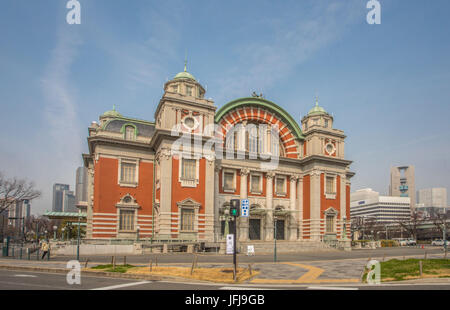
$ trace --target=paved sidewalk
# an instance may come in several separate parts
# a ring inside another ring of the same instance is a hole
[[[318,261],[285,262],[275,263],[255,263],[251,264],[251,268],[260,272],[259,274],[246,283],[271,284],[300,284],[319,283],[323,284],[330,283],[357,283],[361,281],[361,276],[365,266],[369,258],[355,258],[351,259],[328,260]],[[68,272],[66,267],[67,261],[27,260],[0,258],[0,268],[5,269],[17,269],[33,271],[54,272]],[[233,265],[229,263],[198,263],[196,267],[207,268],[229,268]],[[173,267],[191,267],[192,263],[158,263],[158,266]],[[445,283],[449,283],[448,279],[421,279],[414,282],[429,281],[439,281]],[[426,258],[443,258],[443,254],[428,254]],[[113,273],[108,273],[108,276],[119,277],[127,277],[129,275]],[[404,259],[413,258],[424,258],[424,255],[407,255]],[[105,263],[93,261],[88,263],[88,267]],[[240,263],[239,267],[244,268],[248,268],[248,263]],[[404,256],[390,257],[385,259],[403,259]],[[374,257],[370,259],[382,261],[384,257]],[[148,266],[145,264],[134,264],[132,265],[141,266]],[[81,267],[84,268],[85,262],[81,261]],[[117,261],[117,265],[121,265],[123,261]]]
[[[289,263],[256,263],[251,265],[252,270],[261,272],[248,283],[272,283],[276,282],[283,283],[312,283],[317,283],[316,278],[320,277],[320,281],[325,283],[327,279],[331,279],[330,283],[337,279],[346,282],[342,279],[349,279],[349,282],[355,282],[358,278],[360,274],[348,272],[354,268],[355,262],[346,265],[341,263],[337,265],[333,264],[330,270],[325,269],[329,267],[325,262],[321,264],[315,262],[310,264],[301,263],[303,264]],[[0,259],[0,268],[7,269],[16,269],[33,271],[56,272],[67,272],[66,266],[67,262],[57,261],[41,261],[10,259]],[[199,263],[196,267],[207,268],[231,268],[232,264],[216,263],[218,264],[204,263]],[[186,267],[190,268],[192,264],[175,264],[157,264],[160,266],[171,267]],[[249,264],[239,264],[239,268],[248,268]],[[95,262],[89,262],[87,267],[99,264]],[[84,262],[81,262],[81,267],[84,268]],[[310,277],[313,271],[316,276]],[[360,262],[360,266],[364,266],[364,262]],[[339,268],[339,272],[332,268]],[[306,280],[298,280],[303,279],[307,276]],[[138,267],[140,264],[136,264]]]

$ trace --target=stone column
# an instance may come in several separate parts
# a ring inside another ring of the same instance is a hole
[[[296,188],[298,176],[296,175],[291,175],[290,178],[290,208],[291,214],[290,212],[289,231],[289,240],[294,241],[292,240],[297,240],[297,216],[298,218],[296,211]]]
[[[160,158],[160,164],[162,173],[161,174],[160,199],[159,229],[159,235],[170,237],[171,233],[171,209],[172,187],[171,189],[172,181],[172,157],[169,149],[162,149],[159,154]]]
[[[346,184],[345,174],[339,174],[340,180],[340,199],[339,203],[340,203],[339,213],[339,217],[341,228],[341,237],[345,237],[345,232],[343,231],[344,223],[344,218],[346,218],[346,187],[345,182]],[[348,220],[350,219],[345,219]]]
[[[248,184],[247,179],[250,171],[246,168],[244,168],[240,170],[240,177],[241,175],[240,182],[241,180],[240,187],[240,197],[241,201],[248,198],[248,194],[247,185]],[[247,217],[239,217],[239,241],[246,241],[248,240],[249,230],[249,218]]]
[[[215,165],[214,174],[214,236],[215,242],[221,241],[220,240],[220,232],[221,228],[220,223],[220,218],[219,212],[220,208],[219,201],[219,182],[221,166],[217,164]]]
[[[88,174],[87,182],[88,186],[87,195],[86,199],[88,203],[87,206],[87,215],[86,238],[89,239],[93,238],[93,212],[94,190],[94,168],[92,167],[87,168]]]
[[[205,239],[210,242],[214,241],[215,237],[216,220],[217,218],[215,212],[216,209],[215,204],[215,184],[216,180],[214,158],[206,158],[205,161],[205,215]]]
[[[273,211],[273,179],[275,175],[276,174],[272,172],[268,172],[266,175],[266,206],[265,229],[265,240],[268,241],[272,241],[274,238],[274,234]]]
[[[321,223],[320,214],[320,171],[313,171],[311,174],[311,195],[310,193],[311,201],[311,240],[316,241],[320,241],[320,221]]]
[[[299,176],[297,184],[298,199],[297,206],[299,212],[298,213],[298,217],[297,219],[299,231],[298,235],[298,239],[301,240],[303,237],[303,231],[302,233],[303,225],[303,177]]]

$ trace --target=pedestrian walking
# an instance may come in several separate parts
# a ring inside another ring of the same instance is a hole
[[[49,245],[47,241],[43,241],[41,248],[41,249],[43,252],[42,259],[44,259],[44,258],[48,253],[49,249]]]

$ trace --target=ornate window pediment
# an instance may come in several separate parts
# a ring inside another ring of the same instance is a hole
[[[265,215],[267,211],[258,204],[252,204],[249,211],[251,215]]]
[[[334,208],[332,207],[329,208],[324,211],[325,216],[326,215],[333,216],[337,216],[339,212]]]
[[[178,207],[182,207],[184,208],[188,207],[195,208],[199,208],[201,207],[201,203],[199,203],[191,198],[187,198],[187,199],[182,200],[184,201],[177,202]]]
[[[274,211],[274,215],[277,216],[285,216],[289,214],[290,213],[288,209],[287,211],[283,206],[278,206],[276,207],[275,207]]]
[[[116,205],[116,207],[121,208],[140,208],[135,198],[131,195],[127,193],[128,194],[124,195]]]

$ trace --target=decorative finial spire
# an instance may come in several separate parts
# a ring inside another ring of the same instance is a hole
[[[318,101],[318,97],[316,94],[316,99],[315,106],[318,107],[319,106]]]
[[[187,72],[187,49],[185,52],[185,61],[184,68],[184,72]]]
[[[115,111],[115,104],[113,104],[113,111]]]

